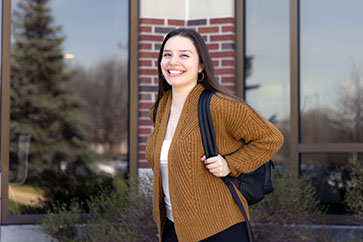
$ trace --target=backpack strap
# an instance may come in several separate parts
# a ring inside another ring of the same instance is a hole
[[[210,113],[210,101],[215,92],[205,89],[201,94],[199,98],[198,109],[198,116],[201,135],[206,158],[209,158],[218,155],[218,152],[216,142],[215,135],[211,118]],[[237,204],[241,211],[244,217],[247,227],[248,236],[250,242],[254,242],[254,238],[251,226],[247,216],[247,214],[240,199],[239,198],[233,186],[226,177],[222,177],[223,182],[225,183],[229,190],[233,198]]]
[[[210,102],[211,98],[214,94],[215,93],[206,89],[201,93],[201,94],[199,98],[198,109],[198,113],[199,123],[201,134],[203,144],[206,157],[207,158],[213,157],[218,155],[218,152],[216,144],[214,130],[212,122],[210,115]]]

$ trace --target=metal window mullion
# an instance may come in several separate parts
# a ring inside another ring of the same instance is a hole
[[[298,145],[298,152],[301,153],[363,153],[363,143],[304,143]]]
[[[245,1],[247,0],[235,0],[235,79],[235,92],[236,96],[241,97],[239,98],[245,99],[245,56],[246,52],[245,43],[245,28],[246,30],[245,19],[246,14]]]
[[[1,49],[1,115],[1,123],[0,132],[1,138],[0,142],[1,172],[1,197],[0,201],[1,205],[1,224],[7,224],[8,206],[8,188],[9,166],[9,150],[10,120],[10,53],[11,45],[10,41],[11,23],[11,0],[2,0],[2,18]]]
[[[130,14],[129,21],[129,173],[131,177],[136,177],[138,174],[138,95],[138,39],[139,29],[138,25],[139,19],[139,0],[134,1],[130,0],[129,3],[130,8],[129,13]]]
[[[290,155],[291,163],[294,175],[297,176],[299,175],[300,160],[300,156],[298,151],[298,147],[300,139],[300,124],[299,114],[300,110],[299,99],[299,83],[300,79],[299,46],[299,0],[290,0],[290,101],[291,105],[290,114],[290,145],[291,143]]]

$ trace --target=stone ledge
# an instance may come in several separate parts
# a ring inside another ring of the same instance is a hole
[[[44,242],[57,241],[57,240],[49,236],[44,233],[39,231],[40,226],[38,225],[3,225],[1,226],[0,235],[0,241],[3,242],[17,242],[21,241],[32,242]]]

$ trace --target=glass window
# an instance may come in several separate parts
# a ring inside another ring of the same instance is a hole
[[[343,203],[345,194],[347,187],[353,186],[351,177],[352,167],[363,164],[363,153],[320,153],[316,154],[301,154],[301,174],[306,177],[311,181],[313,185],[317,190],[319,198],[322,204],[327,205],[327,213],[337,214],[346,213],[349,211]]]
[[[289,45],[289,0],[270,1],[266,0],[260,1],[246,0],[246,7],[246,74],[246,98],[247,102],[264,116],[275,124],[285,136],[285,144],[279,152],[274,158],[274,160],[285,163],[289,162],[289,138],[290,100]]]
[[[363,50],[362,46],[363,40],[363,33],[361,29],[363,22],[363,16],[361,12],[363,1],[356,0],[345,2],[337,0],[323,0],[319,1],[308,0],[300,1],[301,47],[301,98],[300,102],[301,120],[301,142],[328,142],[332,143],[341,142],[363,142]]]
[[[69,204],[73,198],[81,202],[96,194],[101,185],[115,187],[115,181],[124,177],[128,171],[128,40],[129,32],[128,25],[129,0],[111,0],[107,1],[91,0],[40,1],[34,0],[12,0],[12,31],[10,133],[9,214],[26,214],[43,213],[53,205],[59,203]]]

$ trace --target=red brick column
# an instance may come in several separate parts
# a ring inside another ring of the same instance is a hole
[[[139,49],[139,127],[138,131],[139,135],[138,156],[138,168],[150,168],[145,159],[145,148],[147,136],[152,132],[152,124],[149,118],[148,113],[149,109],[156,99],[158,85],[157,66],[157,59],[162,40],[168,32],[176,28],[183,27],[192,28],[198,31],[206,41],[211,56],[214,64],[216,77],[218,81],[232,92],[234,92],[235,84],[235,78],[234,33],[234,18],[216,18],[192,20],[187,21],[170,19],[162,19],[140,18]]]

